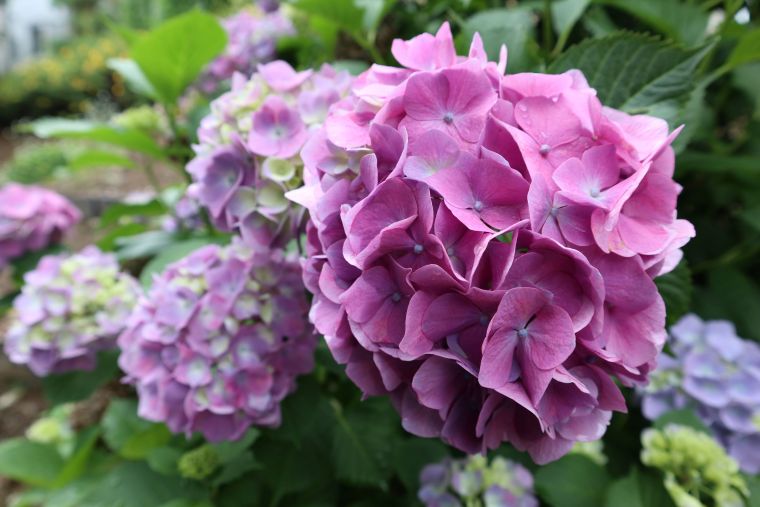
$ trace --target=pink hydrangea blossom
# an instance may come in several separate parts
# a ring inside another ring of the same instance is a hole
[[[7,262],[28,252],[40,250],[61,240],[63,234],[77,223],[81,218],[81,214],[77,208],[64,197],[52,191],[40,187],[23,185],[15,183],[8,183],[0,188],[0,268],[4,267]]]
[[[212,102],[210,114],[202,120],[198,133],[200,143],[195,148],[196,156],[186,167],[194,181],[188,191],[189,195],[207,209],[215,225],[223,230],[239,232],[247,243],[262,248],[283,246],[302,223],[302,211],[288,202],[283,193],[302,184],[302,162],[299,154],[311,131],[319,127],[325,118],[329,107],[347,92],[351,79],[349,75],[326,66],[315,72],[310,70],[297,72],[286,62],[276,61],[258,67],[258,72],[249,79],[238,73],[233,77],[232,90]]]
[[[577,442],[601,438],[614,411],[627,410],[615,379],[625,384],[644,383],[664,342],[665,311],[652,278],[674,268],[682,247],[695,233],[690,223],[676,218],[676,198],[681,188],[673,181],[674,154],[670,145],[675,135],[661,119],[604,108],[579,70],[559,74],[506,74],[506,49],[502,49],[498,62],[489,62],[476,34],[467,57],[456,56],[448,24],[436,34],[393,43],[393,54],[403,67],[374,66],[355,79],[349,95],[332,106],[324,125],[303,146],[304,185],[286,195],[310,210],[304,281],[314,296],[310,316],[338,362],[366,395],[387,395],[394,401],[406,430],[421,436],[437,437],[466,452],[478,452],[508,441],[541,464],[559,458]]]
[[[308,307],[297,260],[277,250],[266,252],[256,251],[238,241],[225,248],[214,245],[204,247],[168,267],[162,275],[155,277],[150,292],[139,301],[118,341],[121,352],[119,363],[126,374],[126,381],[135,385],[138,391],[140,416],[149,420],[165,422],[172,431],[189,434],[200,432],[211,441],[234,440],[240,438],[251,425],[276,426],[280,424],[280,401],[295,388],[295,377],[311,371],[316,337],[306,321]]]

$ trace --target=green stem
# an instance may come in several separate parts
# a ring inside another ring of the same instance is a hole
[[[148,161],[143,164],[143,168],[147,179],[152,188],[156,192],[157,196],[161,194],[162,188],[153,167],[153,163],[150,161]]]

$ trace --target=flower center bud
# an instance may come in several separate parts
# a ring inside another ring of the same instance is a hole
[[[391,297],[391,300],[395,303],[399,302],[400,301],[402,297],[400,293],[398,292],[394,292]]]
[[[524,339],[528,337],[528,332],[526,328],[522,328],[517,330],[517,334],[519,338]]]
[[[479,200],[476,200],[473,205],[473,209],[478,212],[482,211],[482,210],[484,206],[483,202]]]
[[[488,315],[484,314],[482,314],[479,320],[480,324],[485,326],[486,325],[490,322],[490,318]]]
[[[551,149],[551,146],[547,144],[542,144],[539,149],[539,153],[542,155],[547,155]]]
[[[450,112],[448,112],[444,114],[443,118],[443,122],[447,124],[447,125],[451,125],[453,123],[454,119],[454,117],[452,113]]]
[[[424,246],[418,243],[416,245],[415,243],[413,250],[415,254],[421,254],[424,250]]]

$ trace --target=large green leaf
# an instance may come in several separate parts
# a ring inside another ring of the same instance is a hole
[[[137,166],[134,161],[128,157],[111,151],[91,150],[87,150],[71,158],[66,164],[69,169],[75,170],[79,170],[100,167],[114,167],[133,168]]]
[[[197,10],[193,10],[185,14],[172,18],[138,39],[131,48],[131,56],[155,90],[157,95],[164,103],[173,104],[196,79],[205,66],[225,48],[227,38],[225,32],[214,16]]]
[[[127,58],[112,58],[107,61],[107,66],[121,75],[129,88],[134,92],[149,98],[156,99],[158,95],[155,89],[143,72],[139,65],[134,60]]]
[[[535,475],[535,487],[541,498],[552,507],[586,507],[602,505],[606,488],[609,482],[609,477],[605,469],[595,463],[585,456],[574,454],[570,454],[554,462],[539,468]]]
[[[699,290],[695,294],[696,309],[702,318],[718,318],[732,320],[736,326],[740,336],[760,341],[760,286],[748,275],[736,269],[730,268],[718,268],[709,270],[707,288]]]
[[[552,24],[554,29],[558,36],[558,48],[564,46],[575,24],[581,17],[592,0],[557,0],[551,3]]]
[[[137,404],[132,400],[126,400],[116,399],[111,402],[103,418],[102,425],[104,433],[104,439],[110,448],[122,456],[129,459],[142,459],[149,456],[150,452],[165,445],[172,437],[165,425],[150,422],[140,419],[137,414]]]
[[[728,68],[734,68],[747,63],[760,60],[760,27],[747,32],[740,38],[738,43],[731,53],[727,62]]]
[[[500,48],[503,43],[508,47],[509,55],[508,67],[511,74],[533,68],[537,62],[537,46],[534,39],[536,22],[532,10],[526,7],[504,9],[492,9],[479,12],[466,20],[461,32],[457,39],[457,46],[460,52],[466,51],[474,34],[479,33],[483,40],[484,47],[490,59],[498,60]]]
[[[117,363],[118,351],[103,351],[98,354],[95,370],[87,371],[75,371],[47,376],[42,381],[44,392],[49,402],[54,405],[79,401],[87,398],[98,389],[109,381],[118,378],[119,370]]]
[[[695,45],[705,39],[708,17],[708,13],[693,3],[676,0],[595,0],[599,3],[608,5],[622,10],[636,17],[656,30],[673,39],[688,45]]]
[[[391,462],[394,450],[394,423],[395,416],[386,405],[385,400],[371,399],[345,410],[334,404],[334,409],[336,424],[333,435],[333,456],[338,477],[352,483],[384,487],[392,472]]]
[[[0,441],[0,476],[11,478],[35,486],[50,486],[56,481],[64,466],[63,460],[54,447],[44,444],[30,441],[22,438]]]
[[[654,421],[653,426],[657,428],[662,429],[670,425],[685,426],[710,435],[710,431],[692,409],[688,409],[672,410],[663,414]]]
[[[691,273],[685,260],[683,260],[674,270],[655,279],[657,287],[666,304],[667,324],[672,325],[690,310],[692,291]]]
[[[655,473],[634,468],[626,477],[614,481],[608,489],[605,503],[605,507],[676,507],[671,498],[664,488],[662,478]]]
[[[606,37],[585,41],[571,48],[557,59],[550,67],[550,71],[557,73],[572,69],[579,69],[584,73],[591,86],[597,90],[599,98],[604,105],[621,109],[633,114],[647,113],[667,119],[672,129],[682,115],[697,80],[696,68],[708,50],[709,46],[688,50],[645,35],[622,32]]]
[[[158,158],[166,158],[165,152],[151,137],[140,131],[135,129],[122,128],[106,124],[84,120],[74,120],[59,118],[44,118],[25,125],[22,130],[31,132],[39,138],[67,138],[91,140],[117,146]]]

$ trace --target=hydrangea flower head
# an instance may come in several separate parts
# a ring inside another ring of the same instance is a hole
[[[136,386],[139,397],[139,415],[145,419],[165,422],[172,431],[186,433],[201,432],[210,441],[237,440],[251,425],[276,426],[280,421],[280,401],[295,388],[295,377],[311,370],[316,339],[306,322],[307,303],[303,289],[298,261],[277,251],[267,252],[255,251],[239,242],[223,248],[215,245],[203,247],[169,267],[161,276],[156,277],[149,293],[141,299],[118,342],[122,352],[118,363],[127,375],[126,380]]]
[[[487,459],[481,455],[475,455],[457,461],[448,459],[442,462],[428,465],[422,470],[420,477],[421,485],[418,496],[426,507],[461,507],[472,506],[495,507],[538,507],[539,503],[533,492],[533,478],[529,471],[519,464],[501,457],[496,457],[489,463]]]
[[[199,80],[199,88],[206,93],[213,93],[221,83],[231,78],[236,72],[249,75],[255,71],[257,64],[271,61],[276,56],[277,39],[294,33],[294,28],[290,20],[275,8],[262,5],[260,9],[244,9],[229,17],[222,20],[222,25],[226,32],[228,41],[223,53],[210,63]]]
[[[77,223],[81,217],[80,211],[64,197],[52,191],[40,187],[23,185],[15,183],[8,183],[0,188],[0,268],[4,267],[7,262],[28,252],[40,250],[59,241],[64,233]]]
[[[690,223],[676,219],[675,200],[680,188],[673,180],[673,134],[662,119],[631,115],[603,107],[581,73],[505,75],[507,50],[503,47],[498,62],[488,61],[480,36],[474,36],[468,56],[456,56],[448,24],[435,33],[393,43],[393,54],[403,67],[374,66],[354,80],[349,96],[332,105],[323,128],[310,137],[302,151],[305,185],[286,196],[309,209],[308,258],[303,269],[307,288],[315,294],[310,317],[351,379],[368,395],[389,395],[400,412],[405,429],[420,436],[436,436],[469,454],[496,447],[507,440],[542,464],[567,453],[576,441],[593,441],[603,434],[613,412],[627,409],[614,378],[626,384],[644,382],[665,339],[664,305],[651,278],[672,269],[680,258],[680,248],[694,233]]]
[[[15,317],[6,337],[4,350],[12,362],[27,365],[37,375],[42,376],[74,370],[90,370],[96,366],[96,352],[115,347],[116,339],[140,294],[139,285],[131,276],[121,271],[115,257],[91,246],[74,255],[43,256],[37,267],[24,276],[25,283],[21,293],[13,302]]]
[[[642,408],[645,416],[653,420],[672,410],[692,408],[705,424],[712,429],[715,437],[739,463],[743,471],[752,474],[760,473],[760,346],[754,342],[738,337],[733,324],[727,321],[702,321],[697,315],[689,314],[671,327],[669,345],[672,355],[662,354],[658,368],[652,373],[650,384],[641,390],[643,397]]]
[[[345,93],[350,83],[350,75],[325,66],[316,72],[310,71],[297,72],[284,61],[275,61],[258,67],[258,72],[249,80],[241,74],[235,74],[231,90],[213,102],[210,115],[203,119],[198,132],[200,143],[195,147],[196,157],[186,166],[194,181],[188,193],[208,210],[215,224],[224,231],[239,231],[248,244],[264,247],[281,246],[294,235],[290,233],[301,224],[302,213],[283,196],[285,192],[302,184],[302,164],[299,154],[311,130],[319,126],[325,117],[328,107]]]
[[[741,507],[745,505],[744,499],[749,493],[736,462],[726,454],[719,444],[708,435],[689,427],[670,425],[662,429],[651,428],[644,431],[641,438],[643,447],[641,459],[644,464],[660,469],[665,475],[665,487],[678,507],[696,507],[704,505],[718,505],[728,507]]]

